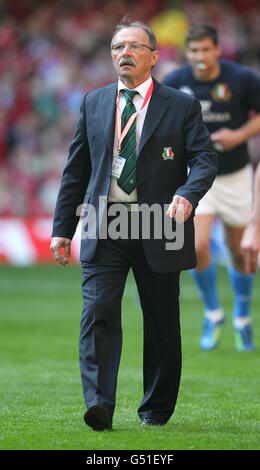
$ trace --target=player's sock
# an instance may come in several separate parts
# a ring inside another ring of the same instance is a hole
[[[252,274],[245,274],[241,273],[230,266],[228,269],[230,281],[233,289],[234,295],[234,302],[233,321],[234,325],[238,327],[242,327],[249,323],[251,318],[250,310],[251,304],[252,292],[254,277],[256,277]]]
[[[254,349],[252,328],[251,325],[251,311],[250,311],[252,295],[253,283],[255,275],[251,274],[242,274],[231,266],[228,269],[230,279],[234,294],[233,324],[235,329],[235,340],[236,348],[241,351],[250,350]]]
[[[217,288],[217,270],[215,264],[211,263],[208,267],[203,270],[199,271],[194,269],[190,270],[190,272],[197,286],[203,303],[205,307],[205,311],[209,312],[220,308],[221,306],[218,295]]]
[[[191,270],[191,273],[199,290],[200,295],[204,305],[204,321],[202,334],[200,340],[200,345],[202,349],[208,351],[216,348],[219,344],[221,332],[225,317],[223,310],[221,307],[217,291],[217,270],[215,264],[211,263],[206,269],[199,271],[195,270]]]

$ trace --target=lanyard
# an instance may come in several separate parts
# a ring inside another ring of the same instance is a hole
[[[118,150],[120,153],[122,142],[131,127],[139,112],[144,108],[152,94],[154,86],[154,82],[152,81],[146,94],[143,102],[142,106],[138,112],[137,111],[133,114],[131,116],[125,126],[122,132],[121,129],[121,114],[118,107],[119,99],[118,93],[117,92],[116,105],[116,128],[118,144],[117,145]]]

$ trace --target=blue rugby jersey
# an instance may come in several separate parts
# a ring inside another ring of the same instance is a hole
[[[172,72],[165,77],[163,84],[194,95],[199,99],[202,107],[203,120],[210,133],[212,133],[224,127],[232,129],[236,129],[243,125],[249,118],[249,113],[253,110],[260,114],[260,78],[246,67],[226,60],[219,60],[221,72],[216,79],[209,81],[199,81],[193,75],[191,66],[188,64],[183,67]],[[249,162],[247,143],[244,143],[229,151],[218,151],[219,163],[218,174],[229,174],[242,168]]]

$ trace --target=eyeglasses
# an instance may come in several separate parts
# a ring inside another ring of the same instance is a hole
[[[152,51],[154,51],[154,49],[149,46],[148,45],[135,42],[131,43],[118,43],[111,45],[111,47],[112,51],[117,52],[122,52],[125,48],[127,46],[129,47],[131,51],[136,51],[136,52],[140,51],[142,47],[145,47],[151,50]]]

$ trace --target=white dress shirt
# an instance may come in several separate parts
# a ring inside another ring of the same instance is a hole
[[[140,110],[142,106],[147,92],[152,81],[152,77],[148,77],[150,78],[134,89],[131,89],[131,91],[136,91],[140,94],[134,96],[133,103],[138,113],[136,119],[136,145],[137,153],[139,147],[143,126],[146,114],[150,99],[148,100],[146,104],[142,110]],[[110,190],[109,189],[108,200],[110,202],[137,202],[137,193],[136,188],[128,195],[117,185],[117,178],[111,177]],[[126,103],[123,92],[119,93],[123,89],[128,89],[119,79],[118,84],[119,101],[118,106],[121,116]],[[117,141],[116,128],[115,131],[114,138],[113,155],[113,159],[118,155],[117,147]]]

